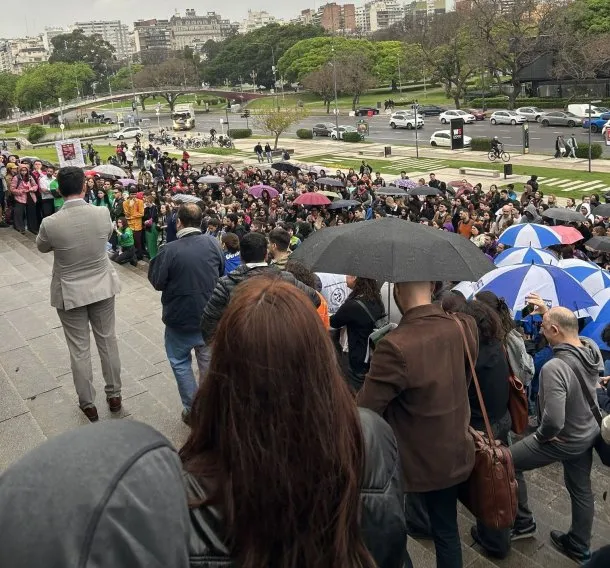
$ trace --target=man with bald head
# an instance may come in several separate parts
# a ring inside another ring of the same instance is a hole
[[[548,310],[543,300],[536,294],[530,294],[525,300],[537,309],[533,313],[544,314],[541,330],[554,352],[554,357],[543,366],[540,373],[540,389],[538,397],[539,425],[536,432],[515,444],[511,448],[519,488],[518,495],[518,511],[512,534],[513,540],[531,537],[536,533],[536,524],[528,504],[527,489],[523,472],[536,469],[555,462],[562,462],[566,487],[570,495],[572,511],[572,522],[566,534],[553,529],[550,535],[552,544],[561,552],[577,562],[585,562],[590,556],[590,542],[594,511],[594,502],[591,486],[592,446],[600,429],[583,393],[582,381],[594,400],[603,362],[600,351],[594,343],[578,334],[578,322],[574,313],[564,307],[555,307]]]

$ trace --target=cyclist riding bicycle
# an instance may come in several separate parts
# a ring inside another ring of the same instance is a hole
[[[503,145],[499,140],[497,136],[494,136],[494,137],[491,142],[491,148],[497,158],[499,158],[503,149]]]

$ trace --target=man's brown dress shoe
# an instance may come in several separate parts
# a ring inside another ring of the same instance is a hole
[[[87,408],[81,409],[82,411],[86,416],[89,420],[91,422],[95,422],[99,420],[97,409],[95,406],[92,406]]]
[[[110,410],[111,412],[115,413],[121,410],[122,406],[122,400],[121,396],[117,396],[113,397],[107,398],[107,402]]]

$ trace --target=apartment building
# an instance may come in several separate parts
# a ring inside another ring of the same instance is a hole
[[[115,56],[120,60],[125,59],[132,55],[129,38],[129,30],[127,25],[122,24],[120,20],[111,20],[107,21],[76,22],[71,28],[72,30],[77,29],[81,29],[85,35],[99,35],[107,42],[115,48]]]

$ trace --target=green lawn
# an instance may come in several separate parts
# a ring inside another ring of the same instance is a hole
[[[58,163],[57,153],[54,146],[49,146],[47,147],[41,147],[28,149],[28,148],[23,149],[20,151],[15,151],[15,153],[21,156],[31,156],[40,158],[56,164]],[[94,148],[98,151],[103,163],[110,155],[114,155],[114,146],[95,144]],[[10,150],[14,152],[14,149]]]
[[[554,168],[513,165],[513,174],[518,175],[530,175],[535,174],[547,178],[560,178],[575,182],[588,182],[598,181],[610,187],[610,174],[597,172],[590,173],[582,171]],[[346,169],[353,168],[357,171],[360,166],[362,160],[357,158],[352,159],[339,157],[328,154],[307,157],[308,162],[317,163],[333,168]],[[479,162],[440,159],[445,167],[450,168],[468,167],[502,171],[502,166],[488,162]],[[367,159],[363,157],[373,170],[398,175],[404,167],[393,164],[391,159],[380,158],[374,159]],[[574,197],[579,198],[588,190],[564,191],[556,187],[544,188],[544,182],[540,182],[540,189],[547,194],[553,194],[559,197]],[[506,185],[502,178],[490,178],[489,185],[496,183]],[[515,183],[516,190],[521,192],[523,183]],[[589,191],[588,193],[600,193],[597,191]],[[429,158],[421,158],[421,160],[429,160]]]

